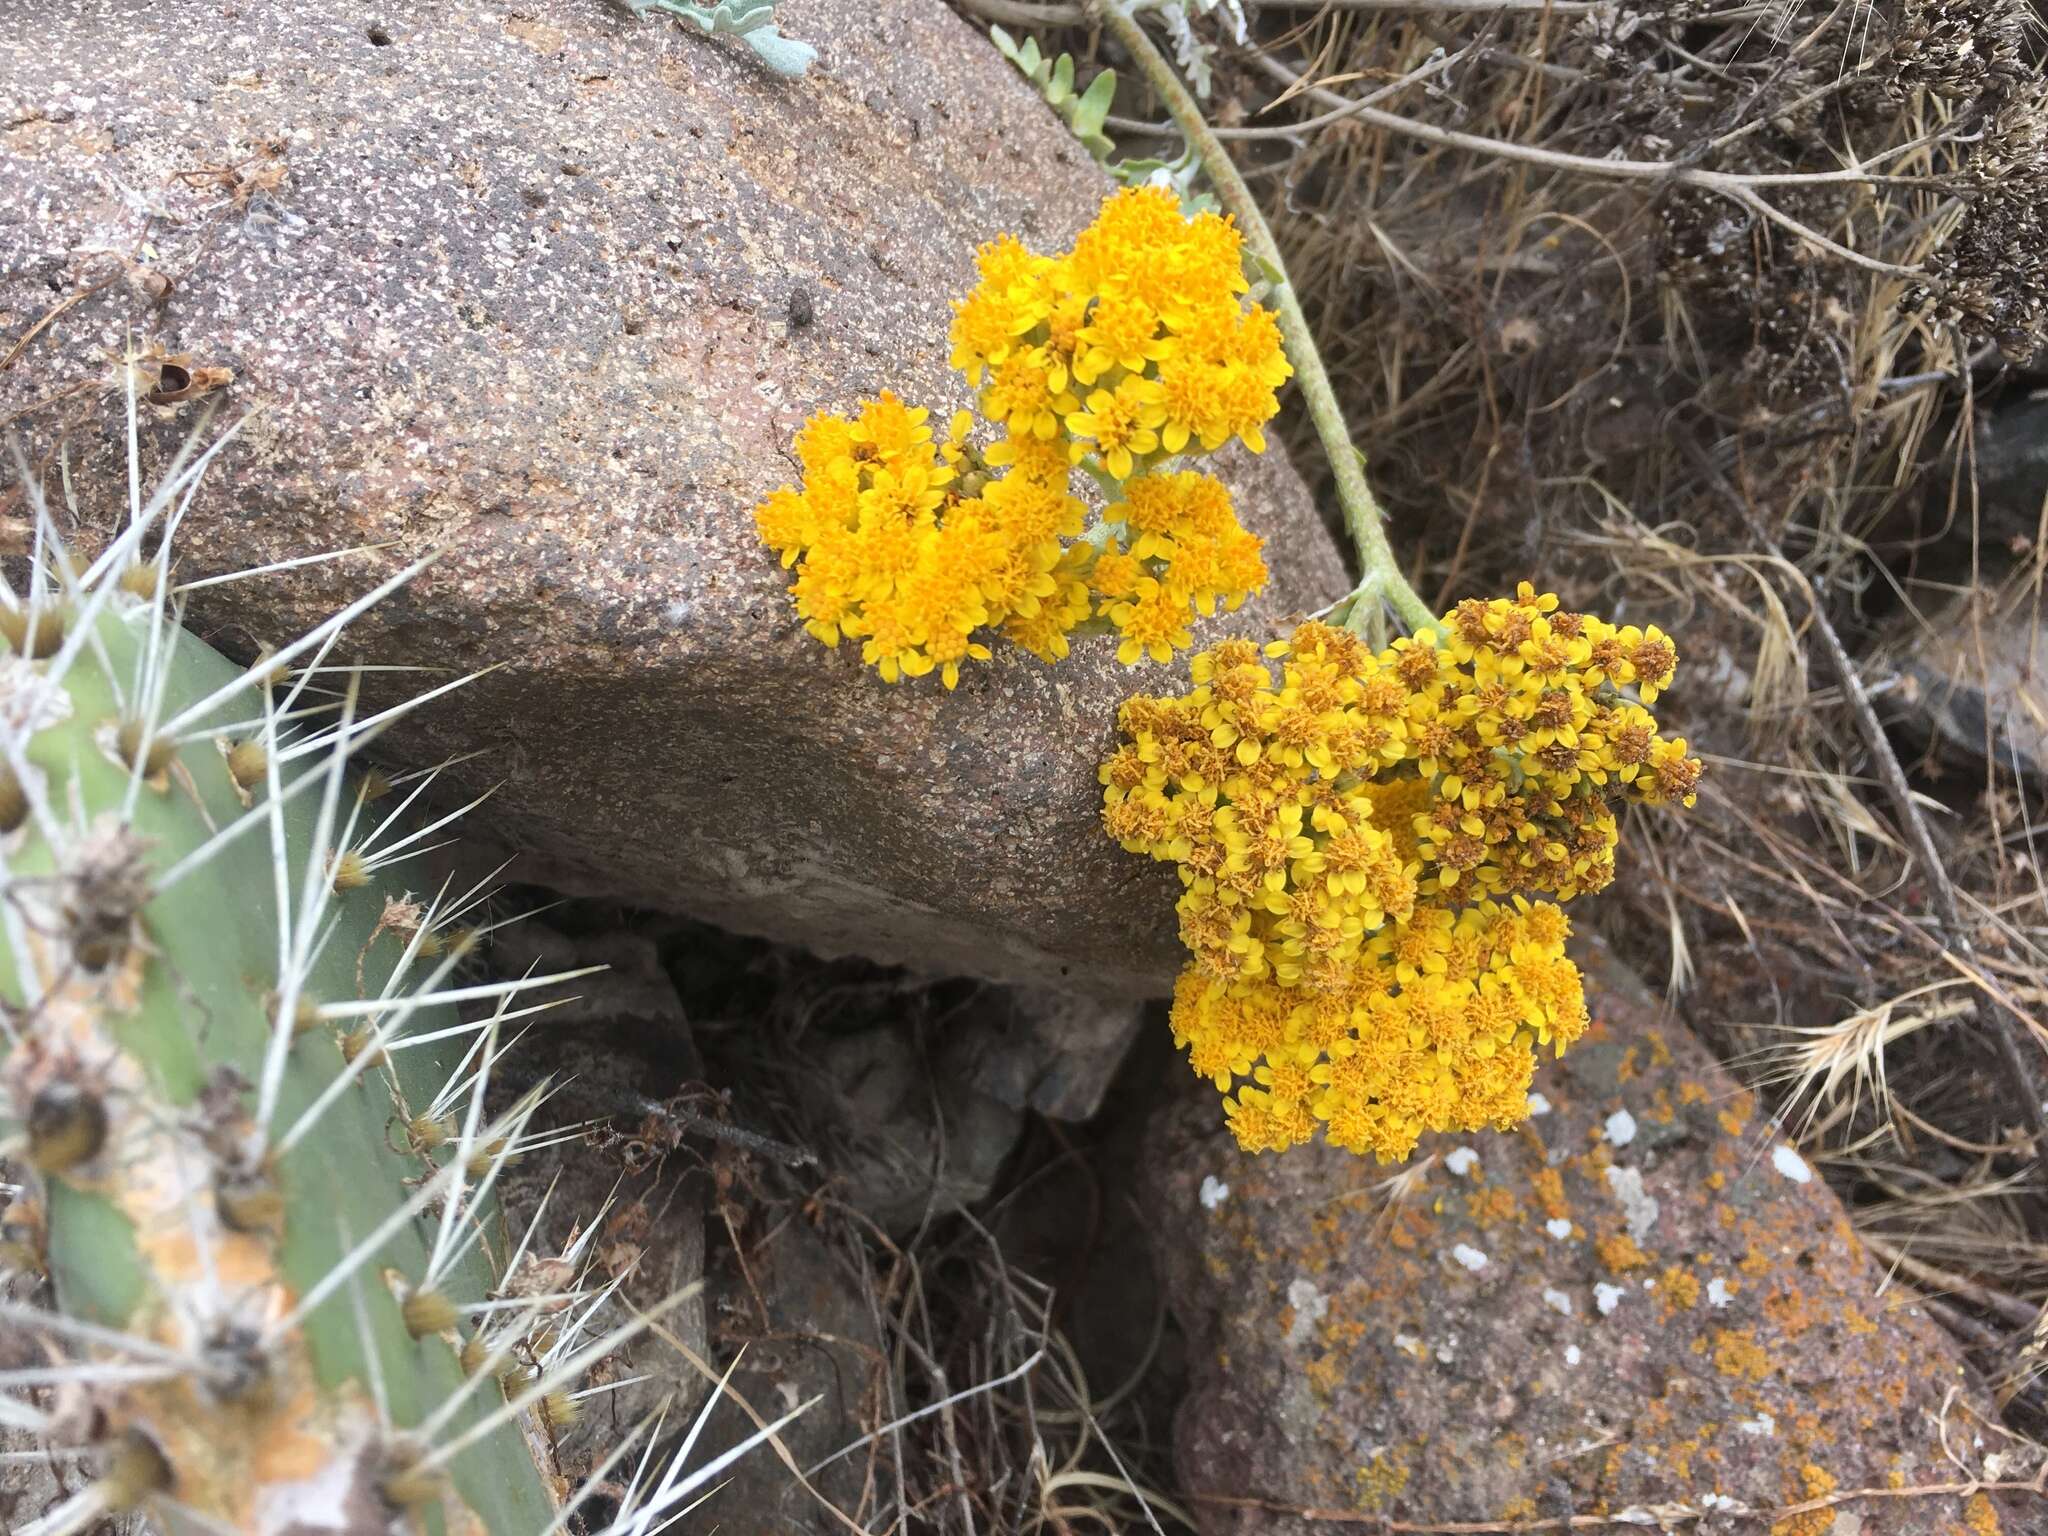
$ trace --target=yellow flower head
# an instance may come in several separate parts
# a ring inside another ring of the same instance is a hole
[[[755,511],[760,537],[797,576],[791,595],[808,630],[830,645],[846,634],[862,639],[862,657],[888,681],[935,672],[952,688],[964,662],[990,659],[982,631],[998,631],[1043,661],[1064,657],[1081,626],[1116,632],[1123,663],[1164,662],[1193,643],[1193,619],[1236,607],[1266,583],[1261,541],[1243,527],[1221,482],[1170,461],[1240,440],[1259,450],[1290,371],[1271,312],[1247,303],[1241,239],[1231,220],[1210,213],[1188,218],[1171,192],[1150,186],[1116,192],[1066,254],[1048,257],[1003,234],[976,253],[977,282],[951,316],[951,363],[976,391],[977,412],[957,412],[936,444],[928,412],[885,393],[848,418],[821,412],[796,438],[804,485],[779,489]],[[1660,635],[1631,633],[1608,662],[1631,679],[1656,673]],[[1110,492],[1102,526],[1083,541],[1086,510],[1069,483],[1077,464]],[[995,429],[985,449],[973,446],[980,425]]]
[[[1374,654],[1351,633],[1312,621],[1264,648],[1232,639],[1194,657],[1190,693],[1127,700],[1119,720],[1125,740],[1101,766],[1105,829],[1126,848],[1177,865],[1184,889],[1176,911],[1191,960],[1176,989],[1172,1025],[1194,1068],[1225,1092],[1228,1123],[1247,1150],[1280,1149],[1322,1135],[1333,1144],[1393,1161],[1406,1156],[1422,1133],[1510,1126],[1522,1118],[1539,1047],[1563,1050],[1588,1026],[1580,977],[1564,950],[1570,927],[1559,903],[1612,879],[1618,803],[1691,803],[1701,764],[1617,689],[1616,639],[1630,668],[1645,650],[1652,677],[1668,683],[1676,656],[1661,633],[1622,631],[1525,587],[1515,599],[1464,604],[1431,629]],[[1138,552],[1172,546],[1166,569],[1185,582],[1190,565],[1177,551],[1220,517],[1209,486],[1153,474],[1129,482],[1114,512],[1139,538],[1130,555],[1104,553],[1094,578],[1120,590],[1112,613],[1128,647],[1149,648],[1163,584],[1134,576]]]

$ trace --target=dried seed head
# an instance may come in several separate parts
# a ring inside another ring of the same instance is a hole
[[[0,605],[0,638],[4,638],[16,653],[30,660],[47,659],[60,649],[65,636],[66,614],[61,606],[40,603],[32,610]]]
[[[406,1328],[414,1339],[447,1332],[456,1326],[459,1316],[456,1306],[444,1293],[432,1288],[421,1288],[408,1295],[401,1308],[402,1315]]]
[[[146,779],[155,780],[166,772],[175,754],[175,744],[169,737],[149,735],[143,722],[135,719],[121,723],[116,736],[116,745],[121,761],[132,770],[140,766],[140,771]]]
[[[99,1095],[73,1082],[59,1080],[44,1087],[32,1100],[27,1118],[28,1158],[32,1165],[45,1174],[60,1174],[95,1157],[105,1144],[108,1128],[107,1108]]]
[[[229,771],[237,786],[246,791],[252,790],[266,778],[269,762],[267,750],[261,740],[249,739],[235,744],[227,753],[226,760]]]
[[[131,1511],[152,1495],[166,1491],[172,1486],[174,1475],[169,1461],[154,1441],[139,1431],[131,1428],[124,1433],[108,1457],[102,1482],[108,1510],[119,1513]]]
[[[30,809],[28,799],[20,779],[12,767],[0,763],[0,833],[12,833],[25,823]]]

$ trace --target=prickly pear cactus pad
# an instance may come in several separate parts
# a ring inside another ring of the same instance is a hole
[[[181,627],[168,543],[208,458],[198,454],[147,500],[134,491],[128,529],[89,565],[63,549],[36,486],[26,485],[39,529],[27,581],[0,596],[0,1154],[28,1176],[2,1262],[24,1271],[0,1298],[0,1329],[26,1331],[47,1363],[0,1373],[0,1427],[96,1466],[97,1479],[20,1532],[67,1536],[110,1514],[137,1510],[168,1532],[560,1531],[580,1496],[557,1474],[551,1435],[575,1416],[580,1375],[653,1319],[597,1327],[613,1286],[582,1291],[580,1255],[533,1254],[505,1232],[491,1194],[501,1169],[544,1136],[530,1127],[545,1087],[492,1116],[484,1091],[521,1018],[549,1006],[525,995],[583,973],[477,981],[470,962],[484,890],[411,894],[411,863],[455,818],[415,814],[432,773],[392,782],[354,760],[387,721],[441,689],[376,715],[360,707],[361,671],[331,661],[350,617],[411,574],[403,573],[289,646],[239,669]],[[679,1459],[613,1527],[637,1531],[717,1468],[683,1476]],[[611,1452],[593,1483],[652,1425]]]

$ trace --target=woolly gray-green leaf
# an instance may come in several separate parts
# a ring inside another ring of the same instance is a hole
[[[730,35],[742,40],[771,71],[786,78],[802,78],[818,56],[812,46],[782,34],[772,18],[774,0],[721,0],[709,6],[688,0],[620,0],[639,18],[652,11],[690,22],[707,35]]]

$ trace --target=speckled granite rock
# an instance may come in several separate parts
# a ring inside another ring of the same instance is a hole
[[[1942,1454],[1941,1433],[1972,1470],[2006,1442],[1971,1418],[1990,1409],[1950,1339],[1868,1258],[1824,1182],[1759,1120],[1757,1106],[1634,980],[1604,958],[1592,963],[1593,1035],[1537,1077],[1549,1107],[1518,1133],[1433,1139],[1406,1201],[1389,1205],[1389,1170],[1321,1147],[1254,1159],[1234,1150],[1206,1089],[1161,1116],[1147,1140],[1151,1217],[1173,1307],[1189,1332],[1191,1378],[1176,1427],[1179,1470],[1206,1532],[1298,1536],[1330,1526],[1277,1515],[1275,1504],[1428,1523],[1536,1519],[1648,1509],[1705,1513],[1687,1532],[1881,1536],[1999,1529],[1956,1496],[1861,1500],[1761,1522],[1736,1511],[1778,1509],[1842,1489],[1952,1483],[1966,1476]],[[2001,1504],[2007,1532],[2048,1528],[2048,1507]]]
[[[968,285],[974,244],[1005,228],[1051,246],[1085,223],[1106,183],[1026,85],[942,0],[788,0],[785,27],[822,53],[807,81],[778,82],[744,52],[596,0],[457,3],[48,0],[0,40],[0,356],[66,294],[114,280],[58,317],[0,377],[0,419],[90,378],[128,333],[236,374],[230,409],[261,405],[185,528],[186,572],[387,540],[378,554],[200,601],[196,618],[232,650],[281,634],[435,545],[447,558],[362,629],[365,653],[389,662],[504,667],[396,740],[406,757],[482,749],[465,782],[507,780],[490,813],[529,851],[526,874],[748,930],[924,967],[1128,995],[1164,989],[1176,965],[1168,872],[1124,855],[1097,832],[1094,765],[1131,682],[1099,642],[1055,671],[1010,654],[946,694],[936,686],[889,688],[798,630],[775,561],[752,539],[750,506],[793,473],[788,441],[807,414],[888,386],[945,407],[965,401],[945,365],[946,299]],[[1331,600],[1346,578],[1300,480],[1276,452],[1224,465],[1276,574],[1250,625]],[[36,444],[68,427],[81,484],[114,489],[116,413],[104,391],[66,394],[24,418]],[[150,428],[160,458],[192,416]]]

